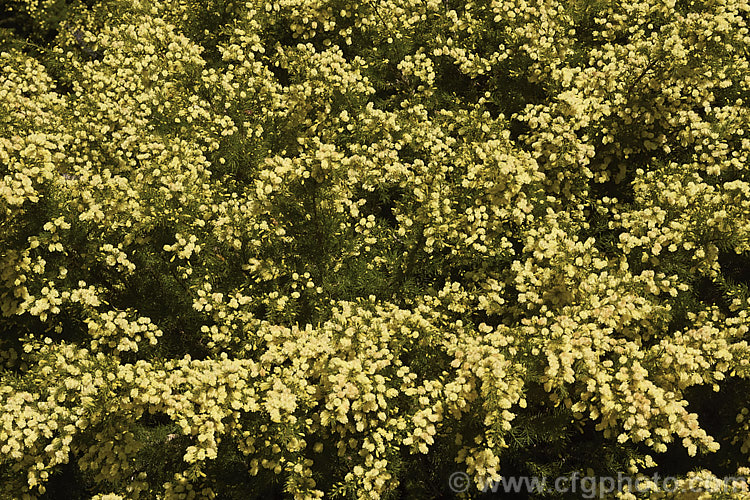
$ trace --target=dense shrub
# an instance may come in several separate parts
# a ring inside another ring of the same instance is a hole
[[[504,475],[617,474],[750,475],[748,296],[750,273],[750,142],[747,0],[674,1],[517,0],[441,1],[250,0],[246,2],[15,0],[0,17],[0,490],[4,498],[324,498],[436,498],[450,495],[448,476],[463,470],[475,481],[470,495]]]

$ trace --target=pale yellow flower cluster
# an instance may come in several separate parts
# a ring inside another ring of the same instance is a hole
[[[750,452],[749,410],[740,405],[730,439],[710,435],[695,408],[691,387],[723,388],[750,380],[750,301],[742,273],[750,248],[750,182],[747,177],[750,82],[748,1],[680,2],[665,0],[599,2],[503,0],[455,2],[396,0],[343,4],[321,0],[252,0],[203,8],[193,2],[107,0],[90,9],[71,9],[43,59],[13,45],[0,51],[0,371],[0,495],[37,499],[64,463],[79,469],[99,500],[215,498],[223,487],[212,474],[230,450],[253,476],[279,475],[293,499],[323,499],[336,492],[350,498],[378,500],[394,493],[414,465],[436,462],[466,471],[479,489],[501,479],[507,455],[523,453],[515,439],[537,415],[555,416],[595,432],[630,458],[620,465],[634,474],[657,466],[652,456],[682,445],[691,457],[737,445],[746,457]],[[55,2],[18,0],[13,4],[31,16],[46,16]],[[165,470],[154,470],[149,457],[169,455]],[[707,470],[684,479],[716,480]]]
[[[657,481],[643,477],[639,478],[637,493],[627,486],[623,490],[615,493],[615,498],[623,500],[634,500],[641,498],[657,500],[679,498],[689,498],[699,500],[709,500],[718,498],[730,500],[742,500],[747,498],[750,493],[750,487],[746,480],[750,472],[749,467],[739,467],[733,476],[718,477],[710,471],[704,469],[689,472],[683,479],[663,478]]]

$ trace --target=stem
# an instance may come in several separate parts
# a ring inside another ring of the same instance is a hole
[[[418,253],[425,241],[424,233],[424,229],[421,225],[418,229],[416,242],[409,252],[406,258],[406,268],[399,267],[390,285],[393,291],[391,297],[395,297],[397,290],[400,289],[406,279],[412,274],[413,268],[416,262],[417,253]]]
[[[630,100],[631,94],[635,87],[642,79],[654,66],[658,60],[658,58],[656,58],[651,61],[631,84],[627,92],[626,102]]]

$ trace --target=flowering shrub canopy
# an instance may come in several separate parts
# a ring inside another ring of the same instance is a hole
[[[750,267],[750,107],[750,4],[745,0],[526,0],[428,1],[250,0],[246,2],[14,0],[0,29],[0,486],[2,497],[127,499],[266,498],[281,489],[287,498],[438,498],[453,471],[468,472],[475,484],[467,496],[507,474],[654,472],[750,475],[748,271]]]

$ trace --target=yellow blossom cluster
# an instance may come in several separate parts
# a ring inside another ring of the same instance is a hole
[[[747,395],[750,385],[750,156],[750,61],[750,3],[746,0],[487,0],[455,1],[380,0],[351,3],[329,0],[165,1],[155,0],[49,1],[13,0],[9,11],[25,30],[0,29],[0,497],[39,499],[72,476],[81,492],[98,499],[296,498],[433,498],[450,493],[448,479],[457,470],[471,476],[470,497],[520,467],[524,475],[659,470],[661,453],[691,457],[678,486],[718,483],[711,462],[749,476],[750,436]],[[749,498],[739,487],[725,498]],[[655,483],[653,498],[666,497]]]

